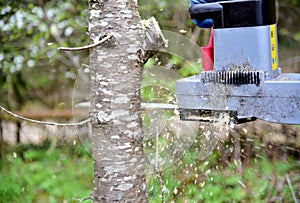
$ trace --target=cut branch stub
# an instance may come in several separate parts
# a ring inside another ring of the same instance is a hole
[[[146,20],[142,20],[142,27],[144,31],[144,36],[143,51],[140,51],[139,56],[142,63],[146,63],[149,58],[150,58],[162,48],[167,46],[168,44],[168,40],[164,38],[163,34],[158,24],[157,20],[153,17],[149,18],[151,19]]]

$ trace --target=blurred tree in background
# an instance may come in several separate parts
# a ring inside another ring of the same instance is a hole
[[[78,0],[60,1],[45,1],[41,0],[29,1],[1,1],[0,6],[0,61],[1,103],[12,109],[18,110],[28,104],[32,103],[39,104],[48,108],[56,108],[60,105],[70,105],[71,97],[71,88],[76,75],[76,69],[80,68],[81,64],[88,56],[87,51],[75,53],[66,53],[57,51],[57,46],[69,46],[84,45],[88,44],[88,36],[86,35],[88,14],[87,6],[87,2]]]
[[[279,48],[280,64],[282,68],[284,68],[284,72],[300,72],[300,23],[299,19],[300,9],[300,0],[285,0],[283,1],[278,1],[279,9],[279,17],[278,21],[279,33]]]

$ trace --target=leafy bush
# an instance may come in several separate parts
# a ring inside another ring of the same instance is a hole
[[[49,143],[39,147],[30,145],[10,149],[5,158],[0,163],[0,203],[11,202],[72,202],[72,198],[82,198],[88,196],[92,188],[92,159],[82,148],[79,144],[75,146],[71,145],[56,148],[49,154]],[[21,151],[23,158],[19,156]]]

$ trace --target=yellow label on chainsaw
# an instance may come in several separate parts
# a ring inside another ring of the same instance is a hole
[[[270,38],[271,52],[272,66],[272,70],[276,70],[278,67],[277,45],[277,39],[276,24],[272,24],[274,25],[270,25]]]

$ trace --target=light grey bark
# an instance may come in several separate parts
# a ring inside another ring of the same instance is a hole
[[[149,58],[155,49],[163,44],[163,41],[157,25],[153,20],[141,22],[138,10],[136,0],[89,0],[90,12],[89,29],[91,44],[110,34],[114,36],[111,39],[103,44],[90,50],[91,88],[91,108],[90,115],[92,119],[93,127],[93,147],[94,169],[94,190],[92,195],[94,202],[147,202],[147,198],[144,171],[144,160],[142,145],[143,131],[142,133],[140,91],[141,73],[144,62]]]

